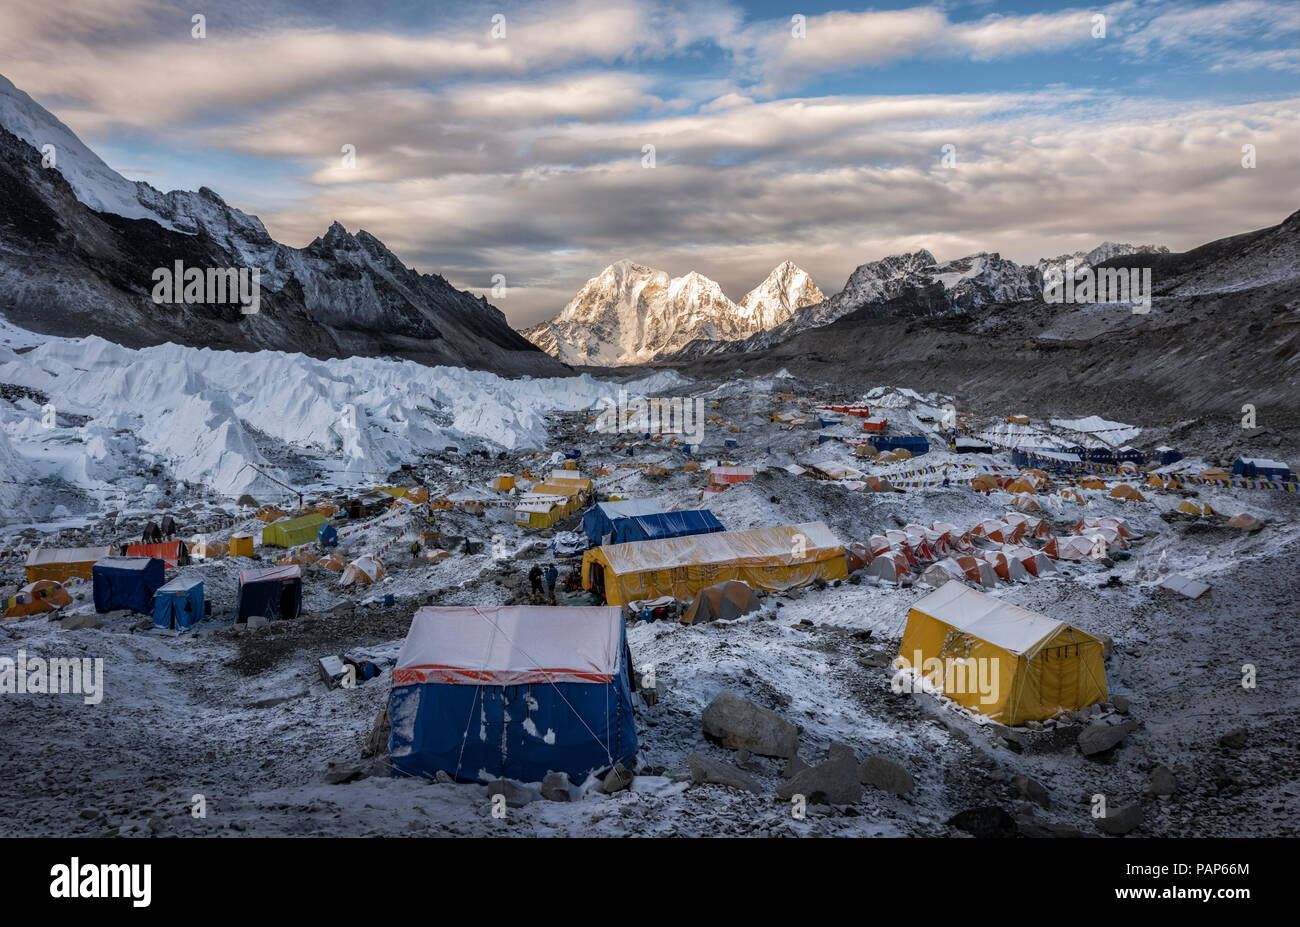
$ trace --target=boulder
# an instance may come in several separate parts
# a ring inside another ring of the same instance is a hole
[[[367,773],[362,767],[355,764],[329,762],[326,774],[326,782],[333,785],[350,783],[366,777]]]
[[[797,754],[788,759],[781,773],[783,779],[790,779],[799,773],[810,768],[809,764],[803,761]]]
[[[1136,802],[1114,809],[1109,809],[1106,817],[1096,818],[1096,826],[1104,833],[1111,835],[1122,835],[1130,832],[1137,828],[1142,822],[1143,817],[1141,805]]]
[[[1036,781],[1029,777],[1021,775],[1012,776],[1011,784],[1023,798],[1033,802],[1045,810],[1050,808],[1050,796],[1046,788]]]
[[[568,802],[572,800],[572,787],[567,773],[562,771],[558,772],[551,771],[547,773],[542,782],[540,789],[541,797],[549,801]]]
[[[915,786],[914,780],[910,772],[898,763],[883,757],[871,756],[859,767],[859,778],[862,783],[900,796],[911,791]]]
[[[1221,736],[1218,740],[1219,745],[1228,749],[1238,750],[1246,746],[1247,740],[1247,732],[1245,728],[1236,728]]]
[[[773,712],[729,692],[721,692],[705,709],[702,716],[703,732],[709,737],[729,748],[766,756],[785,758],[793,757],[798,751],[798,732],[794,725],[781,718]]]
[[[687,764],[694,784],[716,784],[735,789],[759,793],[761,789],[757,781],[741,770],[729,764],[697,752],[687,757]]]
[[[980,806],[963,811],[949,819],[946,823],[980,838],[1014,837],[1017,833],[1016,820],[1005,810],[996,806]]]
[[[1123,725],[1110,725],[1100,722],[1089,724],[1079,733],[1077,742],[1080,749],[1084,755],[1094,755],[1111,749],[1121,742],[1128,733],[1128,729]]]
[[[1177,780],[1172,770],[1163,765],[1158,765],[1149,773],[1149,783],[1147,791],[1149,795],[1158,796],[1167,796],[1176,794],[1179,788]]]
[[[778,787],[777,795],[787,801],[797,794],[803,795],[809,802],[841,805],[855,803],[861,799],[862,787],[858,774],[858,766],[852,758],[841,755],[827,760],[813,767],[801,771]]]
[[[633,777],[632,772],[620,763],[615,765],[606,776],[602,783],[602,790],[607,794],[612,794],[618,791],[626,789],[631,785]]]
[[[376,715],[365,747],[364,756],[380,756],[386,753],[391,729],[391,719],[389,705],[385,704],[384,708]]]

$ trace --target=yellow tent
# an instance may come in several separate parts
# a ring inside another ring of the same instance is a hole
[[[1080,488],[1095,490],[1104,490],[1106,487],[1104,482],[1094,477],[1087,477],[1079,481]]]
[[[593,487],[592,481],[571,473],[560,477],[567,471],[554,471],[546,481],[535,486],[521,497],[515,508],[515,523],[536,529],[547,528],[581,508]]]
[[[60,583],[74,577],[91,578],[94,563],[113,554],[111,547],[95,547],[58,549],[38,547],[30,552],[25,563],[26,580],[31,583],[42,579]]]
[[[727,580],[741,580],[757,590],[782,591],[807,585],[818,577],[828,581],[847,579],[847,565],[844,546],[823,522],[715,533],[602,546],[587,551],[583,556],[582,575],[585,588],[592,588],[593,567],[601,568],[608,603],[614,605],[667,595],[686,600],[693,599],[703,588]]]
[[[1067,623],[1015,606],[960,583],[947,583],[915,603],[909,612],[896,666],[917,673],[963,707],[1010,726],[1053,717],[1062,711],[1078,709],[1108,699],[1101,641]]]
[[[316,540],[319,528],[328,520],[318,512],[296,518],[279,521],[263,529],[262,541],[264,545],[288,548],[309,543]]]
[[[1213,508],[1207,503],[1202,504],[1191,500],[1184,500],[1177,508],[1178,512],[1197,516],[1217,514]]]
[[[1108,493],[1109,497],[1129,501],[1145,501],[1145,497],[1136,489],[1132,486],[1127,484],[1119,484]]]
[[[71,604],[72,598],[62,585],[50,580],[42,579],[29,583],[20,589],[18,595],[10,599],[12,603],[0,614],[0,618],[24,617],[49,611]]]
[[[513,475],[509,474],[499,474],[492,480],[491,487],[494,490],[507,491],[515,488],[515,479]]]
[[[200,535],[190,542],[189,548],[191,557],[202,559],[215,559],[225,556],[229,550],[227,544],[219,539]]]
[[[252,534],[234,534],[231,538],[229,550],[231,556],[254,557],[254,546]]]

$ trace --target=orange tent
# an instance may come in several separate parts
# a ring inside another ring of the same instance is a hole
[[[1252,532],[1258,531],[1264,527],[1263,521],[1247,513],[1241,513],[1229,519],[1226,524],[1229,526]]]
[[[257,512],[257,518],[264,523],[271,523],[285,516],[285,512],[275,505],[268,504],[260,506]]]
[[[1035,485],[1026,479],[1021,478],[1013,481],[1005,487],[1008,492],[1013,493],[1035,493]]]
[[[1127,484],[1120,484],[1110,491],[1108,496],[1112,498],[1128,501],[1146,501],[1144,496],[1136,489],[1132,486]]]
[[[1096,477],[1087,477],[1079,481],[1079,486],[1084,489],[1097,490],[1106,490],[1106,484]]]
[[[971,484],[973,489],[983,492],[988,492],[999,487],[1000,485],[996,476],[990,473],[981,473],[974,477]]]
[[[316,564],[332,572],[342,572],[348,565],[347,559],[340,553],[334,552],[318,560]]]

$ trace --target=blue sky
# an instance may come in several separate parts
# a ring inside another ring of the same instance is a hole
[[[843,4],[559,0],[484,4],[427,2],[225,2],[205,6],[207,36],[191,37],[192,6],[165,0],[99,0],[68,16],[40,0],[7,0],[0,12],[0,55],[5,75],[54,112],[120,172],[164,189],[210,186],[289,244],[304,245],[337,220],[381,237],[405,262],[486,294],[496,273],[507,275],[507,298],[494,300],[518,326],[554,315],[586,279],[617,259],[630,258],[678,274],[698,269],[738,299],[784,259],[795,260],[832,294],[860,262],[926,246],[942,260],[988,249],[1026,262],[1116,239],[1184,247],[1278,221],[1300,201],[1300,7],[1296,0],[1124,0],[1092,6],[1019,2]],[[1258,168],[1239,164],[1246,144],[1257,146]],[[489,36],[495,14],[505,16],[505,38]],[[344,144],[357,146],[355,167],[340,162]],[[955,145],[955,167],[940,163],[942,145]],[[790,34],[795,13],[807,17],[804,37]],[[655,145],[655,167],[644,167],[643,145]],[[1105,15],[1106,36],[1093,36],[1095,14]]]

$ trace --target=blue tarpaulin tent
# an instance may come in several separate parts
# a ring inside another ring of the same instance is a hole
[[[1267,459],[1255,458],[1237,458],[1234,462],[1232,469],[1232,475],[1252,479],[1283,480],[1289,479],[1292,472],[1286,463]]]
[[[325,522],[319,528],[317,534],[318,544],[322,547],[332,547],[337,546],[339,540],[337,531],[331,523]]]
[[[630,663],[621,611],[618,607],[481,606],[477,607],[423,607],[417,611],[394,669],[390,702],[392,724],[388,747],[395,774],[433,778],[440,770],[460,781],[488,782],[503,777],[526,782],[541,781],[549,771],[566,772],[575,784],[618,763],[631,767],[639,747],[633,717]]]
[[[154,596],[153,619],[154,627],[182,630],[189,629],[204,617],[204,584],[201,579],[195,578],[177,577],[158,589]]]
[[[686,536],[724,531],[724,527],[710,510],[693,510],[624,517],[614,519],[611,541],[615,544]]]
[[[664,501],[652,498],[601,502],[594,505],[584,514],[582,531],[593,546],[600,545],[605,537],[612,533],[614,519],[628,516],[653,514],[663,511],[667,506]]]
[[[152,615],[154,592],[166,583],[164,561],[158,558],[138,557],[106,557],[97,562],[92,566],[93,595],[96,612],[102,613],[120,609],[128,609]]]
[[[874,436],[869,439],[871,444],[880,452],[891,450],[905,449],[914,457],[928,453],[929,447],[927,439],[922,435],[911,435],[907,436]]]
[[[301,567],[296,564],[277,568],[241,571],[239,595],[236,612],[236,623],[245,623],[250,616],[261,616],[271,620],[296,618],[301,609],[302,592]]]

